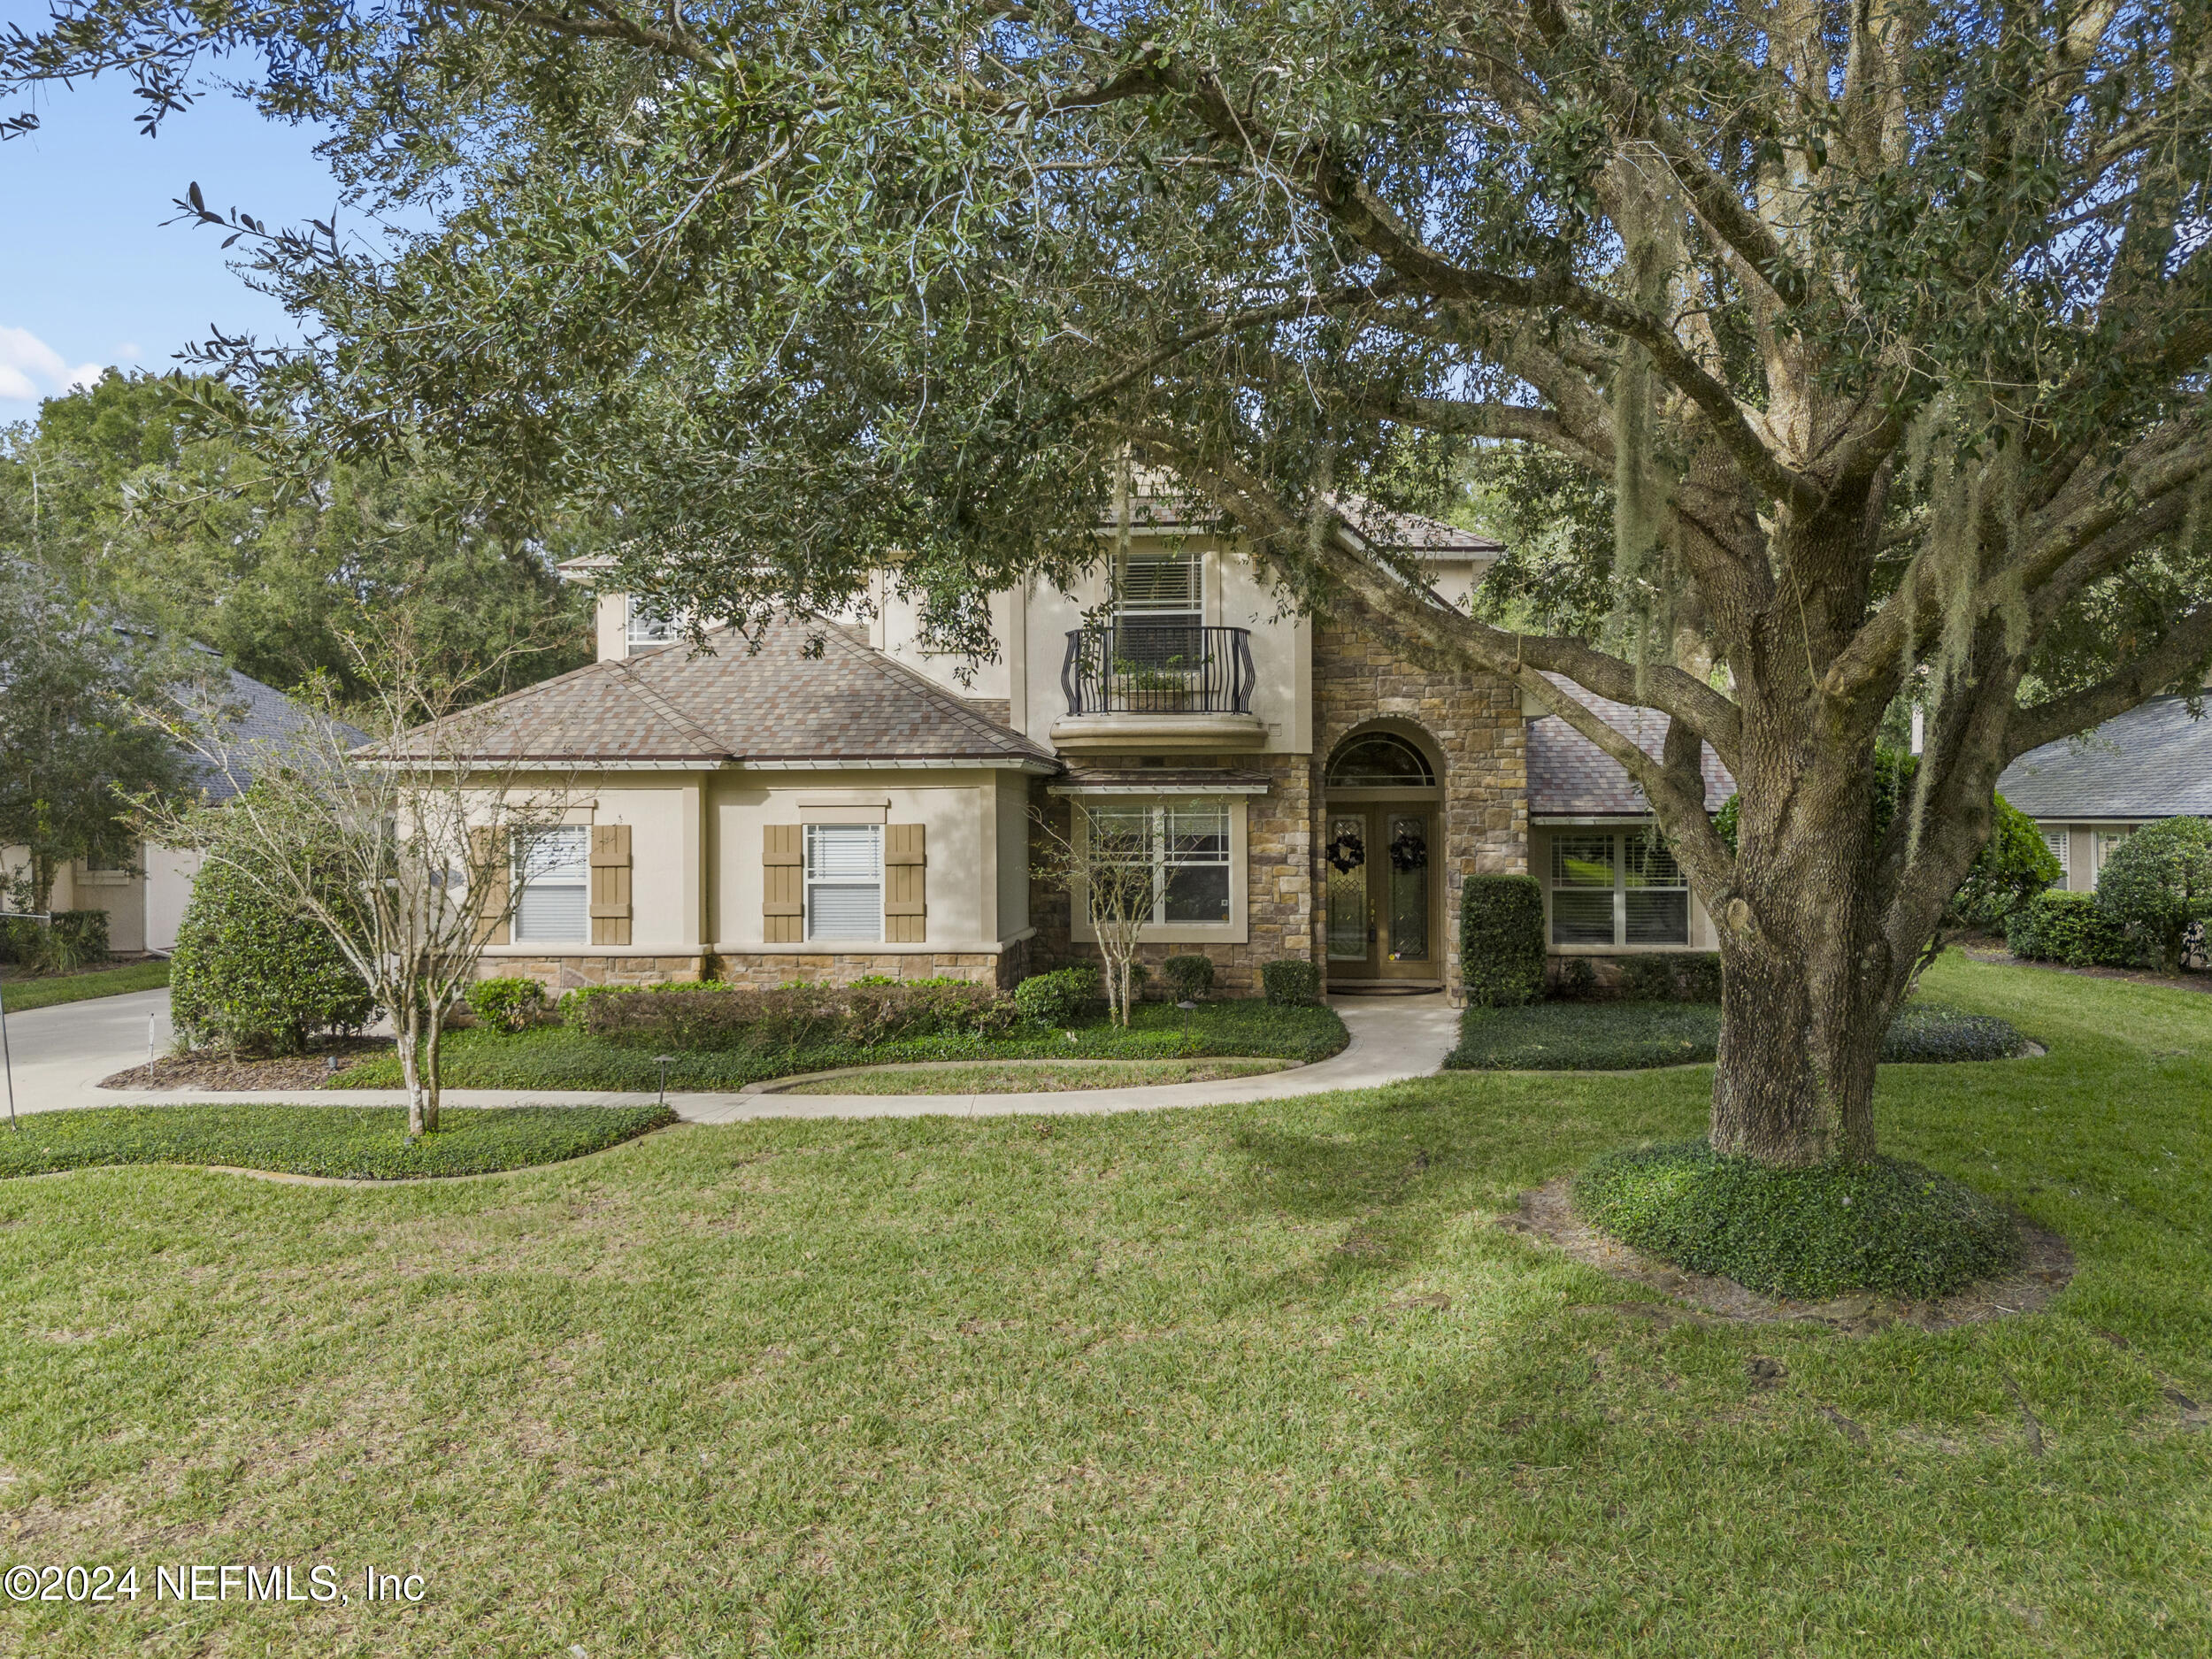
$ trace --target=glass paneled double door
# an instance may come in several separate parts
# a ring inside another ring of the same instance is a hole
[[[1442,942],[1438,939],[1435,904],[1439,852],[1434,807],[1363,804],[1329,810],[1323,852],[1326,889],[1328,972],[1332,980],[1441,979]]]

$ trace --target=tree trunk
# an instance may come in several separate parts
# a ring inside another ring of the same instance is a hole
[[[396,1033],[408,1101],[408,1136],[418,1137],[426,1133],[419,1050],[418,1047],[419,1030],[419,1010],[411,1005],[406,1010]]]
[[[440,1099],[442,1088],[441,1052],[443,1010],[434,1006],[429,1015],[423,1072],[424,1108],[422,1113],[423,1130],[415,1133],[436,1133],[440,1126]]]

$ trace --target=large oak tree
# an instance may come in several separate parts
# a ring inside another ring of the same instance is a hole
[[[843,604],[895,560],[949,638],[973,637],[983,593],[1091,561],[1111,483],[1129,461],[1170,472],[1257,545],[1297,603],[1368,610],[1426,657],[1512,678],[1631,770],[1717,925],[1727,974],[1712,1132],[1717,1147],[1786,1163],[1870,1153],[1876,1048],[1917,951],[1988,833],[1993,781],[2008,759],[2199,677],[2212,647],[2200,506],[2211,471],[2206,2],[1307,0],[1136,4],[530,0],[65,0],[51,28],[7,43],[0,81],[114,69],[140,76],[151,119],[180,105],[213,50],[273,114],[322,118],[358,200],[426,204],[438,227],[378,244],[329,226],[287,234],[193,199],[258,249],[260,270],[319,331],[303,354],[214,342],[242,383],[300,407],[341,451],[428,441],[498,488],[549,482],[622,518],[630,579],[706,616]],[[1386,512],[1432,502],[1454,457],[1474,439],[1531,446],[1610,491],[1603,618],[1574,632],[1516,632],[1438,603],[1389,550]],[[1901,694],[1925,703],[1927,739],[1911,802],[1878,835],[1870,807],[1877,729]],[[1550,676],[1669,717],[1663,757],[1647,757]],[[1744,795],[1734,847],[1712,832],[1698,780],[1701,742],[1724,758]]]

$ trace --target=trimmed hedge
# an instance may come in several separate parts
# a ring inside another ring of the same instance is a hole
[[[2141,947],[2129,936],[2124,926],[2098,902],[2096,894],[2060,890],[2043,892],[2011,915],[2006,925],[2007,947],[2017,956],[2076,966],[2134,966],[2142,959]]]
[[[1722,962],[1718,951],[1669,951],[1631,955],[1616,958],[1621,974],[1620,993],[1626,1000],[1718,1004],[1722,997]]]
[[[1617,1001],[1581,1003],[1552,1002],[1516,1009],[1470,1009],[1463,1015],[1461,1041],[1444,1062],[1446,1070],[1623,1071],[1711,1062],[1716,1056],[1722,1015],[1712,1004]],[[1885,1040],[1880,1057],[1883,1064],[1974,1062],[2013,1057],[2024,1046],[2021,1033],[2004,1020],[1915,1001],[1900,1009]]]
[[[275,907],[263,887],[232,864],[211,860],[197,875],[172,957],[172,1014],[177,1030],[192,1047],[214,1047],[233,1052],[293,1054],[303,1051],[315,1033],[331,1030],[358,1030],[374,1020],[377,1007],[370,992],[322,927],[310,918]]]
[[[1162,972],[1173,1001],[1199,1001],[1212,991],[1215,981],[1215,967],[1211,959],[1202,955],[1187,954],[1169,957],[1162,964]]]
[[[1470,875],[1463,879],[1461,906],[1461,959],[1463,981],[1468,1003],[1479,1006],[1518,1006],[1540,1001],[1545,991],[1546,952],[1542,887],[1529,875]]]
[[[1022,1018],[1036,1025],[1057,1027],[1071,1026],[1084,1018],[1101,996],[1101,973],[1095,964],[1079,964],[1026,978],[1017,986],[1013,994],[1016,1009]]]
[[[1279,1007],[1313,1006],[1320,1002],[1321,975],[1314,963],[1298,958],[1282,958],[1264,963],[1261,973],[1266,1002]]]
[[[478,980],[467,988],[466,998],[469,1008],[480,1021],[495,1030],[520,1032],[544,1017],[549,1006],[541,984],[523,976],[502,976]]]
[[[2193,816],[2181,816],[2143,826],[2121,841],[2099,873],[2096,895],[2099,908],[2129,932],[2164,972],[2177,972],[2187,956],[2190,929],[2212,916],[2212,823]]]
[[[660,987],[604,989],[584,1002],[577,1024],[586,1034],[616,1045],[695,1050],[789,1050],[840,1042],[865,1045],[918,1036],[954,1034],[1003,1035],[1017,1025],[1016,1003],[990,986],[947,979],[842,987],[802,983],[768,989],[705,985],[672,995]]]
[[[405,1108],[259,1103],[96,1108],[25,1115],[18,1134],[0,1133],[0,1178],[112,1164],[210,1164],[342,1179],[401,1179],[487,1173],[563,1161],[602,1150],[676,1120],[673,1110],[657,1106],[443,1109],[439,1132],[408,1144]]]
[[[1998,1202],[1924,1167],[1886,1157],[1779,1170],[1747,1158],[1718,1156],[1701,1140],[1679,1144],[1647,1146],[1602,1156],[1576,1177],[1571,1200],[1575,1214],[1622,1242],[1692,1271],[1725,1277],[1757,1292],[1792,1298],[1819,1299],[1863,1290],[1909,1298],[1937,1297],[2017,1267],[2024,1253],[2016,1222]]]

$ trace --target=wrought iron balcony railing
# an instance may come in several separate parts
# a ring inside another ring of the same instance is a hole
[[[1070,714],[1248,714],[1256,676],[1248,629],[1202,626],[1179,620],[1124,618],[1114,624],[1069,631],[1062,680]]]

